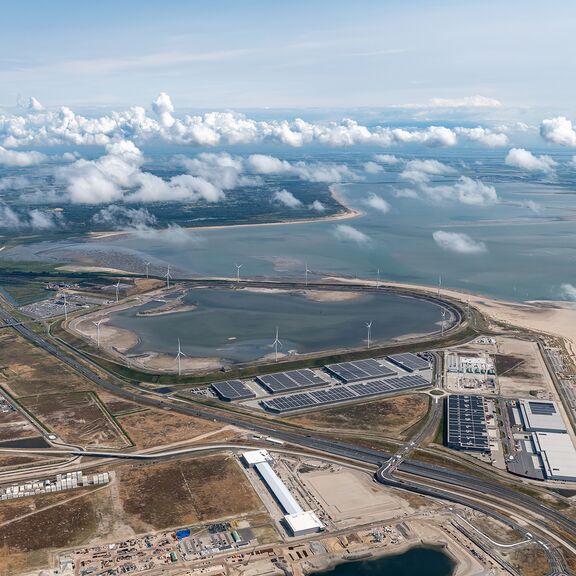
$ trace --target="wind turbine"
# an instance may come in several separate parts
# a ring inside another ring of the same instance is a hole
[[[444,326],[446,314],[446,309],[444,308],[442,308],[441,315],[442,313],[441,330],[441,334],[443,337],[444,333]]]
[[[65,291],[63,294],[64,302],[64,309],[65,321],[67,321],[67,299]]]
[[[380,271],[378,267],[377,272],[376,288],[378,289],[380,285]]]
[[[170,264],[168,264],[167,269],[167,271],[165,275],[166,280],[166,284],[167,288],[170,288],[170,279],[172,278],[170,272]]]
[[[186,358],[186,354],[181,351],[181,348],[180,339],[178,339],[178,350],[176,358],[177,358],[178,366],[178,376],[182,375],[181,374],[181,356],[185,356]]]
[[[307,263],[305,263],[305,285],[307,288],[308,284],[308,277],[310,270],[308,267]]]
[[[236,270],[236,276],[237,284],[239,284],[240,280],[240,269],[242,268],[243,264],[235,264]]]
[[[282,347],[282,343],[279,339],[279,332],[278,327],[276,327],[276,331],[275,340],[274,339],[273,345],[275,349],[275,362],[279,361],[278,360],[278,346]]]
[[[442,285],[442,277],[440,273],[439,277],[438,282],[437,296],[440,297],[440,292]]]
[[[149,279],[149,266],[151,262],[145,262],[146,272],[146,279]]]
[[[468,296],[467,301],[467,312],[466,314],[467,318],[470,318],[470,296]]]
[[[369,321],[371,322],[366,323],[367,333],[367,347],[369,350],[371,343],[371,329],[373,321]]]
[[[102,323],[103,319],[101,319],[97,322],[93,322],[97,329],[97,347],[100,348],[100,324]]]
[[[119,290],[120,280],[118,280],[117,284],[115,286],[116,299],[116,303],[120,302],[119,301]]]

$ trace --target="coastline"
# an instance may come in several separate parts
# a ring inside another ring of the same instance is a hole
[[[352,219],[365,215],[364,211],[352,208],[345,203],[342,196],[335,190],[334,185],[330,185],[329,188],[332,198],[342,207],[343,211],[326,216],[321,216],[310,218],[287,219],[276,222],[246,223],[229,225],[225,224],[205,226],[191,226],[183,227],[184,230],[197,232],[207,230],[215,230],[244,228],[267,227],[285,225],[336,221]],[[94,232],[87,233],[87,237],[97,240],[127,236],[134,234],[138,231],[115,230],[110,231]],[[156,229],[160,231],[163,229]]]

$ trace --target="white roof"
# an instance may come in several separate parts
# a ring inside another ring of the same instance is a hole
[[[272,492],[285,512],[290,515],[302,512],[302,509],[298,503],[294,498],[286,486],[267,461],[255,463],[255,467],[268,487]]]
[[[313,511],[303,511],[298,513],[286,515],[284,519],[293,533],[295,534],[306,531],[315,530],[320,530],[324,529],[324,526]]]
[[[527,431],[560,432],[566,432],[566,426],[555,402],[542,400],[520,400],[519,402],[521,415]]]
[[[576,480],[576,449],[573,444],[569,435],[564,433],[538,432],[532,434],[536,446],[542,458],[546,472],[546,476],[553,479]]]
[[[270,461],[271,458],[267,450],[262,449],[256,450],[244,452],[242,456],[248,465],[253,465],[258,463]]]

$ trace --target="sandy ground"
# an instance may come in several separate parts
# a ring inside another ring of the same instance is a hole
[[[363,294],[358,292],[330,291],[323,291],[309,290],[304,292],[304,295],[308,300],[316,302],[331,302],[354,301],[362,298]]]
[[[413,512],[406,500],[398,497],[390,490],[382,490],[365,474],[349,469],[342,469],[338,471],[319,471],[300,474],[300,478],[313,493],[324,509],[335,523],[340,528],[381,520],[385,522],[404,515]]]

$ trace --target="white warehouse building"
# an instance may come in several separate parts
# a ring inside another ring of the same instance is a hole
[[[267,450],[254,450],[242,453],[242,457],[246,465],[250,468],[255,468],[263,481],[271,492],[282,509],[285,513],[283,520],[284,525],[293,536],[300,536],[321,531],[324,529],[324,525],[312,510],[304,511],[292,495],[284,483],[272,468],[269,463],[273,460]]]

